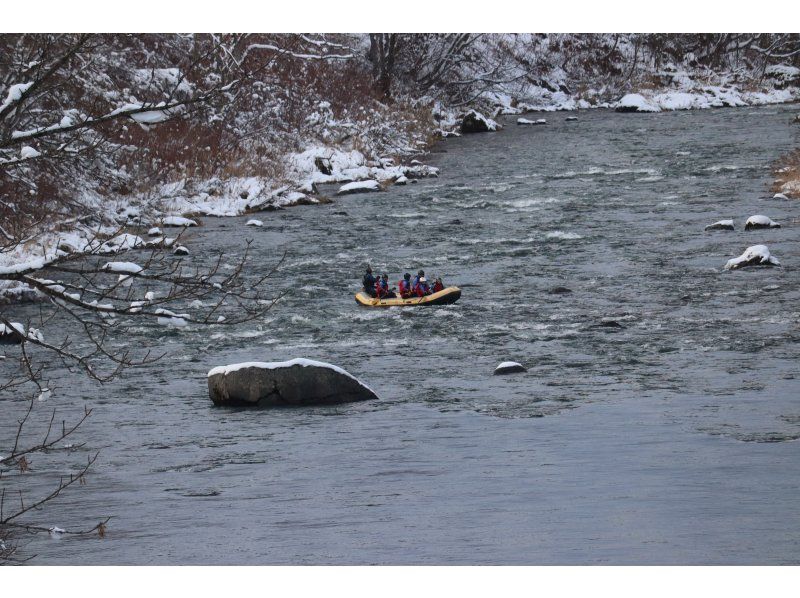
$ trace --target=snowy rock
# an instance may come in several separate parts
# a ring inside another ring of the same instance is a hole
[[[754,215],[747,219],[744,230],[774,228],[780,228],[780,224],[776,223],[766,216],[762,215]]]
[[[332,404],[355,401],[378,399],[377,395],[368,387],[343,369],[327,363],[303,359],[295,359],[284,362],[250,362],[212,368],[207,375],[210,398],[217,405],[244,405],[269,406]]]
[[[261,227],[263,226],[263,222],[260,220],[255,219],[251,219],[246,222],[246,226]]]
[[[189,251],[185,246],[179,245],[173,250],[173,254],[179,256],[184,256],[189,255]]]
[[[751,266],[756,266],[760,265],[767,266],[779,266],[780,264],[777,258],[771,255],[766,245],[756,245],[747,248],[743,254],[739,257],[730,259],[726,264],[724,270],[731,270]]]
[[[517,362],[510,361],[506,361],[501,363],[494,369],[493,375],[500,375],[523,372],[528,371],[524,366]]]
[[[340,187],[336,194],[341,195],[361,193],[369,192],[382,191],[383,189],[379,182],[376,180],[368,180],[364,181],[358,181],[345,184]]]
[[[405,175],[398,177],[394,182],[395,185],[405,185],[408,183],[408,179]]]
[[[27,159],[31,159],[37,157],[41,155],[41,153],[32,147],[28,146],[23,146],[20,151],[20,158],[24,160]]]
[[[163,226],[172,227],[191,227],[198,226],[198,223],[195,221],[184,217],[176,216],[170,216],[163,219]]]
[[[732,219],[727,220],[721,220],[709,225],[704,228],[705,231],[714,230],[735,230],[734,223]]]
[[[547,121],[544,119],[531,120],[524,118],[518,118],[516,122],[518,126],[519,125],[545,125]]]
[[[658,106],[648,101],[641,94],[627,94],[618,101],[615,106],[615,111],[620,112],[660,112],[661,110]]]
[[[161,236],[163,234],[161,229],[157,227],[153,227],[148,230],[148,236],[153,237]]]
[[[565,119],[565,121],[577,121],[578,119],[578,117],[574,116],[567,116]]]
[[[472,109],[467,115],[465,115],[461,123],[461,133],[470,133],[491,132],[496,131],[501,127],[493,120]]]
[[[20,344],[21,340],[15,332],[25,337],[25,328],[21,323],[15,322],[10,322],[10,327],[0,322],[0,344]]]
[[[119,273],[136,274],[142,271],[142,267],[132,262],[108,262],[103,265],[101,269],[105,271]]]
[[[782,199],[784,200],[789,198],[785,195],[786,194],[781,193],[777,193],[773,195],[773,199]]]

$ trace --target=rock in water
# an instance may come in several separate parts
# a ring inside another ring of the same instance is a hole
[[[724,270],[731,270],[751,266],[756,266],[760,265],[767,266],[780,266],[779,260],[770,254],[766,245],[756,245],[747,248],[743,254],[739,257],[730,259],[726,264]]]
[[[557,286],[548,290],[549,295],[550,294],[568,294],[572,293],[572,290],[566,287],[562,286]]]
[[[189,255],[189,250],[185,247],[181,245],[178,246],[174,248],[173,254],[177,256],[184,256]]]
[[[497,131],[500,127],[495,121],[486,117],[482,114],[474,110],[472,110],[464,116],[461,125],[461,133],[476,133]]]
[[[745,230],[757,229],[776,228],[780,228],[780,224],[776,223],[766,216],[762,215],[754,215],[747,219],[745,226]]]
[[[733,219],[729,220],[721,220],[714,223],[705,227],[704,231],[715,230],[735,230]]]
[[[21,323],[15,322],[10,322],[11,326],[9,327],[2,323],[0,323],[0,344],[21,344],[22,341],[18,335],[25,336],[25,328]]]
[[[542,119],[532,120],[524,118],[517,118],[517,125],[546,125],[546,119]]]
[[[578,120],[578,117],[576,116],[569,116],[565,118],[565,121],[569,121],[569,122]]]
[[[327,363],[304,359],[294,359],[286,362],[250,362],[217,367],[208,372],[208,383],[210,398],[217,405],[252,405],[264,407],[296,405],[323,405],[375,399],[379,398],[371,389],[343,369]]]
[[[340,195],[371,192],[382,191],[384,190],[378,180],[366,180],[364,181],[358,181],[345,184],[340,187],[336,194],[336,195]]]
[[[523,372],[527,371],[527,368],[517,362],[507,361],[506,362],[502,362],[494,369],[493,375],[500,375]]]

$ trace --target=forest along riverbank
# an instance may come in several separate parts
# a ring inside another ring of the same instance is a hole
[[[800,242],[797,233],[798,205],[768,193],[769,163],[798,144],[798,131],[786,125],[793,105],[634,115],[597,110],[578,113],[578,122],[550,115],[546,127],[507,127],[503,133],[449,139],[431,159],[443,175],[378,194],[342,197],[333,204],[278,211],[259,228],[245,228],[246,217],[208,220],[190,235],[195,258],[210,263],[221,249],[236,261],[234,238],[249,237],[266,270],[285,249],[288,253],[278,286],[291,292],[264,320],[231,330],[143,325],[119,342],[168,350],[163,362],[130,372],[100,391],[82,379],[61,371],[59,410],[97,404],[75,460],[98,448],[102,455],[88,485],[58,499],[46,515],[55,524],[91,513],[113,516],[106,539],[34,538],[28,548],[45,563],[135,563],[562,564],[595,563],[798,564],[800,545],[790,522],[798,509],[800,412],[796,403]],[[213,365],[252,360],[281,360],[300,356],[336,363],[370,384],[382,401],[327,408],[256,411],[212,408],[205,375]],[[459,304],[427,310],[363,310],[353,300],[365,262],[395,278],[419,266],[464,290]],[[784,267],[723,272],[724,263],[754,243],[766,243]],[[761,213],[784,225],[776,230],[744,231],[744,220]],[[497,363],[509,359],[526,364],[528,372],[504,378],[490,375]],[[702,231],[706,224],[732,217],[735,231]],[[21,319],[36,307],[18,306]],[[3,417],[3,435],[15,420]],[[548,294],[557,285],[572,293]]]

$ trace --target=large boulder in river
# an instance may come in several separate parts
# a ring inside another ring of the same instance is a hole
[[[348,183],[341,186],[335,195],[343,195],[361,193],[384,191],[385,190],[378,180],[365,180],[363,181],[357,181]]]
[[[490,132],[497,131],[500,127],[495,121],[474,110],[472,110],[464,116],[461,125],[461,133],[471,133]]]
[[[751,266],[780,266],[779,260],[770,254],[766,245],[755,245],[747,248],[741,256],[728,260],[724,268],[726,270],[731,270]]]
[[[614,106],[616,112],[659,112],[661,111],[659,107],[646,99],[640,94],[627,94],[620,99]]]
[[[754,215],[747,219],[745,226],[745,230],[761,229],[776,228],[780,228],[780,224],[773,221],[768,217],[763,215]]]
[[[379,398],[372,390],[346,371],[334,365],[306,359],[295,359],[284,362],[250,362],[212,368],[208,374],[208,385],[210,397],[216,405],[250,405],[259,406],[322,405],[374,399]]]

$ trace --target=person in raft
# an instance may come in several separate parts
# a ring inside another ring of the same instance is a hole
[[[398,282],[399,293],[401,298],[406,299],[412,297],[412,291],[411,276],[408,272],[404,274],[403,280]]]
[[[371,268],[369,265],[367,265],[365,274],[362,280],[363,292],[372,297],[376,297],[376,283],[377,279],[373,276]]]
[[[424,275],[419,277],[416,284],[413,289],[414,294],[418,297],[423,297],[432,293],[426,279]]]
[[[436,293],[444,289],[444,286],[441,277],[437,277],[431,290],[431,293]]]
[[[389,289],[388,277],[388,273],[383,273],[381,277],[378,278],[375,284],[375,290],[376,296],[380,299],[395,298],[396,295],[393,289]]]

